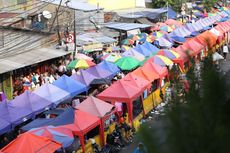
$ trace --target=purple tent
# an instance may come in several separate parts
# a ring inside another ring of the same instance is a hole
[[[173,44],[174,43],[172,43],[163,37],[161,37],[156,40],[159,41],[159,45],[163,47],[171,48]]]
[[[187,29],[188,30],[191,32],[196,32],[196,30],[193,25],[192,23],[187,23],[185,26]]]
[[[71,76],[71,78],[84,84],[89,87],[90,83],[95,79],[99,79],[97,77],[90,73],[85,70],[79,70],[79,71]]]
[[[7,103],[9,115],[10,117],[10,122],[14,125],[12,126],[17,126],[17,125],[26,121],[34,117],[34,112],[33,114],[32,106],[28,97],[28,91],[18,96],[14,99]]]
[[[7,100],[6,96],[4,92],[0,92],[0,102],[6,100]]]
[[[98,66],[93,66],[95,67],[91,67],[85,70],[86,71],[91,74],[92,74],[98,78],[96,79],[112,79],[114,75],[109,71],[103,68]]]
[[[184,37],[192,35],[191,34],[190,30],[189,32],[184,26],[182,27],[180,27],[173,31],[172,34],[172,35],[177,36]]]
[[[0,102],[0,135],[6,133],[4,132],[8,132],[11,128],[10,119],[11,121],[9,114],[7,103],[6,99],[5,101]]]
[[[62,102],[70,98],[71,94],[51,84],[46,83],[46,84],[43,85],[36,89],[33,93],[40,96],[41,97],[51,102],[53,103],[51,104],[57,105]]]

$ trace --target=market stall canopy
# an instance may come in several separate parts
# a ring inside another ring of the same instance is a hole
[[[213,47],[216,43],[218,37],[213,34],[213,33],[209,31],[206,31],[196,37],[196,41],[197,39],[200,44],[201,42],[201,44],[206,46]]]
[[[83,136],[88,132],[97,126],[100,125],[100,120],[99,118],[94,116],[90,114],[79,110],[75,110],[74,112],[74,116],[73,118],[74,120],[72,124],[70,124],[62,126],[61,127],[69,129],[75,134],[81,136]]]
[[[52,102],[53,104],[57,105],[62,102],[70,98],[71,97],[70,93],[67,92],[51,84],[47,83],[45,84],[44,84],[36,89],[36,90],[32,92],[35,94],[36,94],[45,99]]]
[[[139,61],[136,59],[132,57],[123,57],[116,62],[114,63],[122,70],[123,70],[127,71],[132,70],[136,68],[140,65],[140,61]]]
[[[143,65],[142,69],[148,71],[146,70],[151,71],[152,71],[157,73],[161,79],[168,75],[168,69],[165,67],[163,67],[159,65],[155,64],[152,62],[147,62]]]
[[[148,57],[152,55],[152,52],[145,46],[139,44],[133,49],[140,53],[146,57]]]
[[[89,97],[78,105],[77,106],[76,108],[84,112],[86,112],[92,115],[96,116],[100,118],[104,117],[105,115],[110,113],[113,110],[114,106],[115,105],[112,105],[106,102],[92,96]]]
[[[152,71],[149,70],[141,67],[132,72],[134,75],[139,76],[151,82],[154,82],[152,81],[156,80],[160,78],[158,74],[156,72]]]
[[[104,25],[106,26],[105,27],[117,30],[127,31],[137,29],[141,29],[150,27],[150,25],[143,24],[131,23],[108,23]]]
[[[72,74],[71,78],[84,84],[88,87],[89,87],[90,83],[95,79],[97,79],[97,77],[87,71],[83,70],[79,70],[77,73],[73,74]]]
[[[5,120],[0,118],[0,135],[1,135],[11,130],[11,123],[9,123],[9,122]]]
[[[91,74],[97,77],[97,79],[112,79],[114,75],[114,74],[107,70],[101,67],[96,65],[96,66],[89,68],[84,71],[86,71]]]
[[[153,55],[157,54],[158,50],[159,52],[159,48],[158,48],[154,45],[153,45],[150,43],[146,41],[146,42],[141,45],[145,47],[145,48],[149,49],[149,50],[152,54]]]
[[[73,79],[69,77],[64,74],[65,75],[63,75],[59,78],[53,82],[53,85],[57,86],[57,87],[66,91],[71,94],[71,97],[73,97],[83,92],[87,91],[87,86],[81,83],[80,82]]]
[[[201,44],[194,39],[192,39],[188,41],[183,44],[184,46],[190,50],[191,50],[195,53],[192,55],[196,55],[200,53],[202,49],[206,48],[204,47],[205,46]]]
[[[14,140],[6,146],[0,150],[5,153],[52,153],[61,148],[61,144],[57,142],[51,140],[51,139],[35,135],[31,133],[27,132],[25,133],[20,135]]]
[[[132,57],[138,60],[139,61],[143,61],[145,58],[146,57],[142,54],[136,51],[136,50],[132,48],[128,50],[123,53],[122,56],[127,57]]]
[[[51,126],[46,126],[44,127],[31,129],[30,131],[27,131],[38,136],[41,136],[57,142],[61,144],[64,148],[68,147],[72,144],[74,140],[74,135],[73,137],[72,131],[69,130],[64,128]]]
[[[115,76],[116,74],[120,72],[120,69],[114,64],[110,62],[106,61],[103,61],[96,66],[101,67],[109,71]]]
[[[146,88],[147,90],[147,87],[151,85],[151,82],[141,77],[136,75],[131,72],[132,73],[127,74],[123,79],[122,77],[122,81],[124,81],[133,85],[141,89],[142,89],[143,92]]]
[[[135,100],[141,93],[141,89],[129,83],[125,82],[121,80],[114,82],[110,87],[109,87],[99,94],[98,94],[97,98],[102,99],[102,100],[111,102],[114,101],[125,102]]]
[[[59,126],[63,125],[72,124],[74,121],[74,110],[71,108],[66,108],[64,112],[59,115],[55,118],[48,118],[50,119],[43,118],[39,118],[34,120],[28,124],[24,126],[21,128],[23,131],[27,131],[32,129],[34,128],[38,128],[40,127],[52,125],[53,126]]]

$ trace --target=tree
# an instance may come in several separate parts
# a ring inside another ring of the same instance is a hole
[[[139,133],[140,139],[147,147],[150,153],[225,153],[230,152],[229,144],[230,140],[230,124],[229,120],[230,116],[230,109],[229,90],[226,82],[226,78],[218,72],[215,65],[213,65],[212,58],[209,57],[202,62],[202,65],[200,79],[194,74],[195,70],[195,66],[191,68],[187,75],[190,85],[190,89],[188,94],[185,94],[184,100],[181,104],[181,97],[177,96],[172,100],[172,106],[167,111],[165,116],[159,121],[154,122],[151,129],[149,129],[149,125],[141,127],[141,132]],[[200,88],[196,88],[198,84]],[[178,80],[176,84],[179,84]]]
[[[171,8],[178,12],[180,12],[180,10],[183,2],[184,3],[187,1],[185,0],[154,0],[152,3],[153,8],[157,8],[166,7],[168,3],[168,6],[173,7]]]
[[[213,6],[217,3],[217,0],[204,0],[203,4],[205,9],[208,11],[210,11]]]

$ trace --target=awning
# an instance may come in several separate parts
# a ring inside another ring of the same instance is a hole
[[[68,52],[62,50],[62,49],[46,48],[38,48],[27,52],[23,52],[15,55],[14,56],[6,57],[0,59],[0,74],[14,70],[27,66],[35,64],[52,59],[66,55],[72,52]]]
[[[151,27],[151,25],[145,24],[131,23],[109,23],[105,25],[105,27],[117,30],[127,31],[135,29],[141,29]]]

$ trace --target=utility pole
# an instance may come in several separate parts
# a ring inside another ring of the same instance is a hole
[[[61,41],[60,28],[59,24],[58,15],[57,16],[57,29],[58,39],[58,43],[61,47]],[[58,14],[58,9],[56,7],[56,14]]]
[[[51,32],[53,28],[54,23],[58,15],[60,7],[62,3],[62,0],[60,0],[60,2],[57,9],[55,16],[50,28],[49,32]]]
[[[76,22],[75,9],[74,11],[74,48],[73,57],[73,61],[75,59],[76,51]]]

